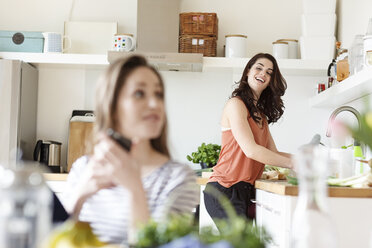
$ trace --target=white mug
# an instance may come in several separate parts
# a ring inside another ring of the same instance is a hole
[[[225,38],[226,38],[225,53],[225,57],[246,57],[246,48],[247,36],[243,35],[226,35]]]
[[[71,47],[71,41],[66,36],[62,36],[62,34],[61,33],[53,32],[43,32],[44,40],[44,47],[43,52],[46,53],[61,53],[64,51],[63,48],[63,43],[64,39],[67,39],[69,44],[68,48],[69,47]]]
[[[135,48],[136,42],[134,37],[130,34],[117,34],[114,36],[113,45],[113,50],[116,51],[126,51],[124,52],[133,51]]]

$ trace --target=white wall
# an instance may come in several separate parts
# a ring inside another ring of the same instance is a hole
[[[372,1],[368,0],[355,0],[351,1],[349,0],[338,0],[337,14],[338,16],[338,38],[342,43],[342,47],[349,48],[351,45],[355,35],[360,34],[365,34],[367,30],[367,26],[369,18],[372,18]]]
[[[129,33],[136,34],[137,24],[137,0],[73,0],[64,1],[54,0],[0,0],[0,30],[29,31],[40,31],[59,32],[63,33],[64,29],[64,21],[68,21],[69,16],[72,3],[75,2],[74,8],[71,17],[70,21],[86,21],[109,22],[118,22],[118,33]]]
[[[231,86],[236,76],[229,73],[185,73],[167,72],[163,73],[166,83],[169,124],[173,157],[181,161],[186,161],[185,156],[193,151],[202,141],[220,143],[219,121],[223,105],[232,90]],[[219,55],[221,54],[225,34],[240,33],[248,35],[248,57],[259,51],[271,52],[272,41],[281,38],[298,38],[300,34],[302,4],[300,0],[274,1],[232,0],[227,2],[222,0],[180,0],[180,12],[196,11],[217,12],[219,19],[219,36],[218,43]],[[93,109],[93,88],[100,71],[76,69],[63,70],[59,69],[40,69],[37,138],[60,140],[64,145],[62,152],[62,164],[66,164],[66,154],[68,131],[68,123],[72,109]],[[288,84],[288,90],[284,98],[286,109],[282,119],[271,127],[272,133],[279,149],[284,151],[293,152],[300,145],[310,140],[313,134],[318,133],[324,136],[327,121],[332,109],[309,109],[307,102],[310,95],[314,94],[314,85],[325,78],[309,77],[286,77]],[[63,23],[68,17],[72,1],[40,0],[29,1],[21,0],[2,0],[0,4],[0,29],[34,31],[38,30],[63,32]],[[119,21],[119,32],[136,33],[136,15],[137,1],[131,0],[77,0],[71,21]],[[339,36],[346,46],[355,33],[364,33],[372,3],[368,0],[339,0]]]
[[[247,41],[247,57],[251,57],[258,52],[272,52],[272,42],[282,38],[293,39],[299,39],[301,32],[302,1],[298,0],[288,0],[284,1],[270,0],[261,1],[253,0],[180,0],[180,12],[213,12],[217,13],[218,19],[218,29],[217,52],[218,56],[222,56],[223,52],[223,46],[225,43],[225,35],[230,34],[243,34],[248,36]]]

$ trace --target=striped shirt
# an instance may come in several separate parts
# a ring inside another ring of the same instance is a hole
[[[169,213],[191,213],[193,208],[199,203],[199,190],[196,182],[196,178],[195,174],[191,168],[185,165],[170,160],[142,179],[142,183],[147,196],[148,205],[151,216],[155,221],[162,221]],[[128,194],[127,190],[121,186],[117,186],[109,189],[102,189],[92,196],[84,203],[79,216],[79,220],[89,222],[95,234],[99,237],[101,241],[118,244],[127,241],[128,237],[128,229],[131,212]],[[85,156],[78,159],[73,165],[67,179],[67,188],[61,199],[65,205],[70,199],[69,197],[76,188],[80,178],[85,169],[89,158]]]

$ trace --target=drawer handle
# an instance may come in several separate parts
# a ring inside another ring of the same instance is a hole
[[[256,206],[262,207],[263,208],[270,212],[271,212],[277,215],[280,215],[280,212],[276,210],[275,210],[271,207],[267,205],[260,203],[256,201],[251,201],[253,202],[257,205]]]

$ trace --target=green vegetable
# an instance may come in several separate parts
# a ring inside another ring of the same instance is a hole
[[[358,188],[365,187],[372,187],[372,160],[369,164],[371,168],[371,170],[370,171],[363,174],[350,177],[346,178],[338,178],[330,177],[327,179],[327,183],[329,186],[348,187]],[[298,179],[295,177],[293,177],[286,175],[288,183],[294,185],[298,185]]]
[[[149,222],[149,223],[141,228],[138,233],[138,242],[136,247],[140,248],[155,247],[168,243],[175,239],[191,234],[199,238],[200,241],[205,244],[210,244],[221,240],[225,240],[232,244],[233,247],[238,248],[264,248],[266,243],[271,239],[264,229],[264,228],[256,226],[245,218],[237,215],[229,200],[223,195],[215,189],[213,189],[207,192],[217,197],[227,214],[229,220],[216,220],[216,224],[219,228],[220,234],[216,234],[212,227],[205,227],[201,229],[199,234],[198,228],[193,223],[193,215],[171,215],[167,220],[158,223],[154,221]]]
[[[202,143],[200,147],[199,145],[197,152],[192,152],[191,156],[187,154],[187,159],[192,162],[195,163],[202,163],[206,165],[206,167],[210,168],[214,166],[217,162],[220,154],[221,146],[216,144],[208,144]]]
[[[292,177],[288,175],[285,177],[287,178],[287,182],[290,184],[294,185],[298,185],[298,179],[296,177]]]
[[[291,169],[285,168],[269,165],[265,165],[264,170],[265,171],[277,171],[287,176],[288,174],[289,176],[290,170]]]

